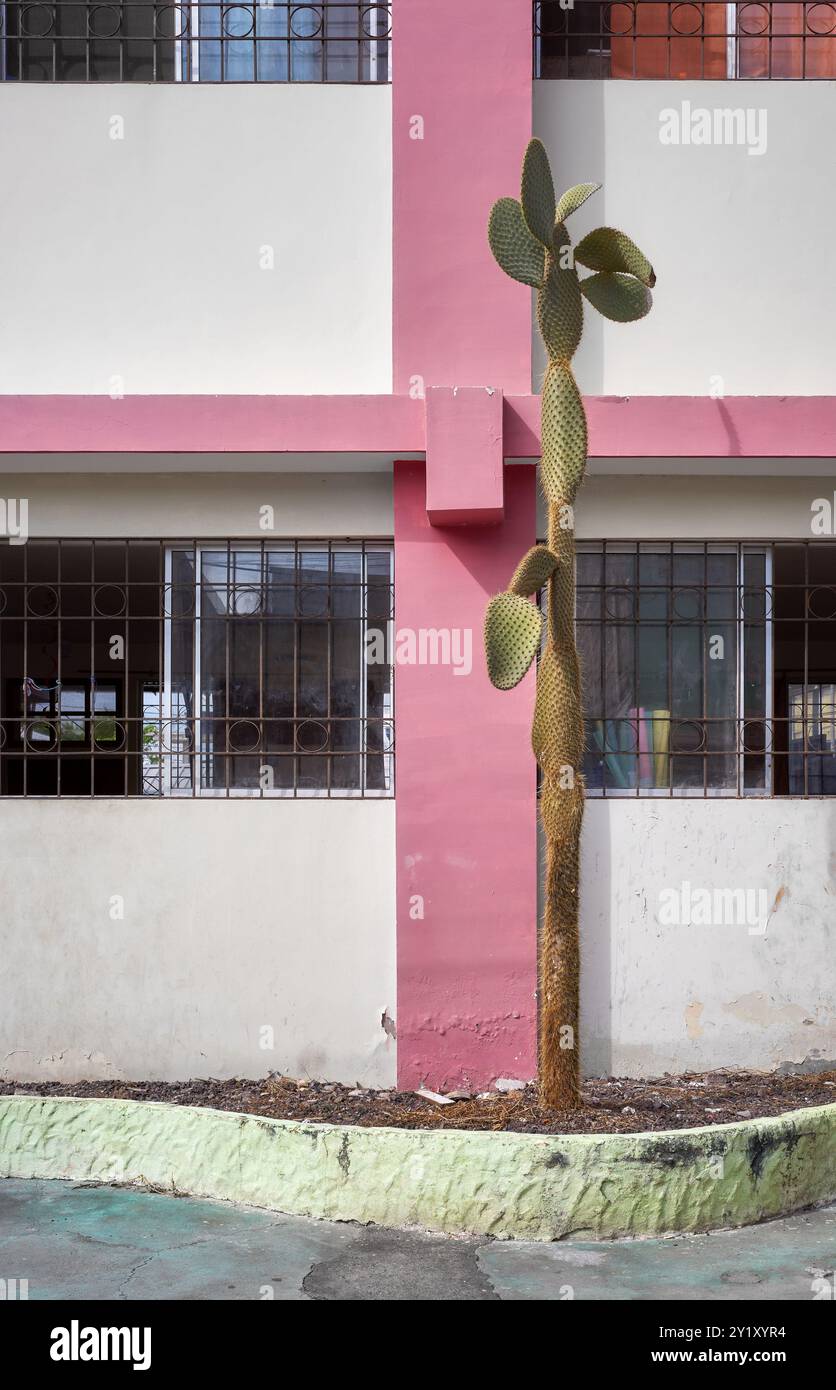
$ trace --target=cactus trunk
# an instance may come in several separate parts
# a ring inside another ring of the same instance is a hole
[[[549,504],[548,546],[559,562],[548,586],[547,636],[538,685],[535,724],[535,749],[542,775],[540,811],[544,832],[546,856],[544,908],[539,955],[539,1083],[542,1103],[551,1108],[574,1108],[580,1103],[579,1020],[579,860],[584,801],[583,784],[579,771],[584,739],[580,694],[580,671],[574,632],[575,602],[575,550],[571,500]]]

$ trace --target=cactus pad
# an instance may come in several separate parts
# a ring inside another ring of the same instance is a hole
[[[543,545],[539,545],[532,548],[518,565],[508,587],[510,593],[524,597],[529,597],[542,589],[557,567],[558,559],[549,548]]]
[[[545,282],[537,298],[538,325],[550,358],[568,361],[576,351],[581,338],[583,326],[583,305],[577,272],[573,267],[561,268],[552,256]]]
[[[525,221],[520,203],[516,199],[504,198],[495,203],[490,214],[488,233],[490,247],[497,262],[509,277],[534,288],[539,288],[543,281],[545,273],[545,249],[539,240],[532,235]]]
[[[543,621],[539,608],[527,599],[512,593],[504,593],[493,598],[488,606],[485,623],[485,646],[489,678],[496,688],[506,690],[513,688],[523,679],[536,655],[541,641]]]
[[[591,196],[600,189],[601,185],[596,183],[577,184],[565,191],[557,203],[556,212],[556,221],[561,222],[581,207],[587,200]]]
[[[652,304],[652,294],[640,281],[627,274],[603,272],[587,278],[580,282],[581,293],[605,317],[616,322],[630,322],[643,318],[649,311]]]
[[[571,504],[583,479],[587,454],[587,426],[583,403],[571,370],[566,363],[550,360],[541,396],[542,440],[541,482],[548,501],[556,505]]]
[[[594,271],[615,272],[625,272],[634,276],[646,286],[651,287],[655,284],[656,278],[651,264],[633,241],[619,230],[607,227],[600,227],[591,232],[580,241],[575,249],[575,261]]]
[[[525,220],[530,230],[546,247],[550,249],[556,209],[554,187],[548,159],[544,146],[539,140],[533,138],[528,145],[523,162],[521,189],[521,201]]]

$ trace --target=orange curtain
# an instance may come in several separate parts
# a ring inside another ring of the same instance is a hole
[[[836,10],[831,4],[775,3],[771,6],[771,44],[769,38],[770,28],[766,5],[752,3],[738,6],[738,75],[743,78],[836,78]]]
[[[727,5],[722,3],[687,4],[643,3],[610,5],[611,71],[612,78],[724,79],[728,74]],[[836,5],[821,3],[757,3],[753,1],[736,5],[736,75],[741,78],[836,78]]]
[[[683,4],[673,7],[665,3],[616,4],[610,6],[609,26],[612,32],[611,74],[613,78],[629,78],[646,79],[725,78],[727,74],[726,7],[725,3]]]

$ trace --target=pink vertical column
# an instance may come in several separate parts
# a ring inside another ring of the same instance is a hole
[[[486,1086],[499,1076],[531,1077],[536,1068],[536,825],[535,770],[529,742],[533,677],[508,695],[492,690],[485,672],[482,645],[484,610],[490,595],[504,588],[519,558],[535,540],[534,470],[519,466],[504,469],[504,520],[492,525],[432,525],[428,517],[424,463],[395,464],[396,628],[403,641],[396,674],[397,746],[398,1059],[401,1086]],[[523,0],[394,0],[393,69],[395,392],[415,394],[433,387],[481,387],[507,394],[530,392],[531,301],[523,289],[508,282],[494,265],[486,240],[487,213],[496,197],[517,191],[522,153],[531,132],[531,3]],[[492,449],[485,448],[485,477],[480,476],[478,436],[460,445],[474,484],[454,488],[456,520],[487,519]],[[455,468],[459,445],[444,439],[440,468]],[[433,649],[443,657],[447,642],[454,660],[431,661]]]

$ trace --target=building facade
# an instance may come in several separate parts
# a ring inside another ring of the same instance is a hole
[[[489,686],[480,647],[484,607],[544,528],[536,487],[540,360],[529,293],[498,272],[484,234],[491,202],[517,190],[522,152],[533,134],[547,145],[559,184],[601,182],[571,230],[623,224],[655,263],[654,312],[629,328],[590,317],[576,365],[590,420],[590,472],[578,506],[578,622],[587,724],[582,930],[582,1060],[586,1074],[646,1075],[721,1067],[812,1068],[836,1056],[833,955],[836,879],[836,289],[829,273],[835,201],[828,146],[836,104],[836,5],[561,4],[559,0],[393,0],[393,4],[7,3],[0,5],[3,295],[0,304],[0,873],[2,888],[1,1073],[21,1080],[264,1075],[268,1070],[374,1086],[483,1086],[536,1073],[537,783],[529,742],[534,676],[506,695]]]

